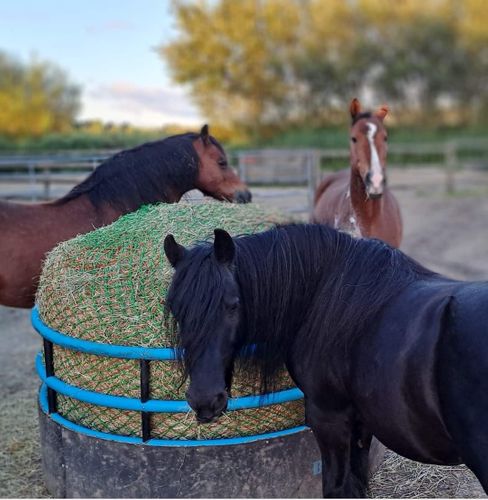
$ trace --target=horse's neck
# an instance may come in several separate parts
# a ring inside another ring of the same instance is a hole
[[[377,217],[378,217],[381,211],[383,202],[383,197],[373,200],[374,199],[369,199],[366,192],[364,183],[359,173],[353,168],[351,168],[350,183],[349,187],[351,203],[355,216],[361,224],[369,224]]]
[[[293,244],[289,247],[283,247],[280,252],[276,252],[276,243],[273,239],[269,238],[265,247],[260,248],[259,257],[255,252],[253,257],[237,263],[239,278],[245,301],[250,300],[252,304],[247,311],[247,324],[245,329],[253,341],[263,340],[260,335],[280,336],[284,342],[289,335],[294,336],[300,326],[304,321],[311,303],[311,297],[315,296],[326,274],[327,260],[323,258],[322,248],[318,248],[315,256],[312,251],[302,255],[286,255],[287,252],[297,252],[296,248]],[[262,256],[274,256],[270,259]]]

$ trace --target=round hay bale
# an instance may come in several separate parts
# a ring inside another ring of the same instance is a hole
[[[175,324],[165,311],[164,301],[172,276],[172,269],[164,254],[163,239],[171,232],[181,244],[188,245],[211,238],[216,227],[224,228],[234,235],[258,232],[287,221],[282,214],[252,205],[238,205],[207,202],[199,204],[162,204],[144,207],[123,217],[111,225],[62,243],[49,254],[45,262],[37,296],[37,304],[42,323],[72,338],[104,344],[150,348],[173,347],[175,340]],[[304,407],[301,399],[253,408],[230,411],[214,424],[198,425],[194,417],[186,413],[150,413],[151,438],[186,440],[228,438],[257,435],[301,426],[304,422]],[[134,398],[140,398],[140,360],[108,357],[78,351],[54,344],[53,349],[54,372],[57,378],[72,386],[101,394]],[[91,404],[63,394],[57,394],[57,412],[69,421],[97,431],[124,436],[141,436],[140,412]],[[181,375],[173,360],[150,362],[150,400],[185,400],[186,384],[181,385]],[[233,398],[258,394],[256,377],[237,367],[233,385]],[[295,387],[284,370],[276,390],[283,390]]]

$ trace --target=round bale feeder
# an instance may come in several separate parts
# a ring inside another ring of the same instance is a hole
[[[251,205],[203,203],[146,206],[106,227],[62,243],[50,253],[45,263],[32,319],[33,325],[43,338],[44,348],[37,358],[36,365],[42,383],[39,395],[39,413],[44,477],[48,488],[55,497],[318,497],[321,491],[321,463],[318,448],[310,430],[304,426],[303,396],[284,370],[275,393],[260,396],[255,375],[237,367],[228,411],[214,424],[198,425],[185,400],[185,388],[175,356],[175,325],[164,309],[164,300],[173,272],[164,255],[162,245],[165,235],[172,232],[184,246],[211,237],[215,227],[224,228],[233,235],[261,231],[285,221],[283,215]]]

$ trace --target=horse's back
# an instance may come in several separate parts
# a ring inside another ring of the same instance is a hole
[[[80,224],[77,211],[73,209],[74,203],[58,206],[49,203],[29,204],[6,202],[0,202],[0,304],[15,307],[32,307],[43,260],[47,252],[60,242],[70,238],[80,233],[89,231],[93,227],[90,218]],[[80,208],[80,201],[75,204]]]

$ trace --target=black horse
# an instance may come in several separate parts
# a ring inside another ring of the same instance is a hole
[[[184,367],[190,381],[187,398],[199,421],[211,422],[226,409],[234,357],[244,345],[254,345],[252,359],[260,367],[263,390],[271,389],[277,369],[285,363],[296,384],[305,394],[306,418],[318,441],[323,460],[323,494],[327,497],[358,497],[366,494],[368,453],[373,434],[389,448],[410,459],[433,464],[467,464],[488,491],[488,283],[455,281],[429,271],[400,251],[377,240],[356,239],[325,226],[313,225],[289,225],[254,235],[232,239],[224,230],[215,230],[215,244],[202,244],[188,250],[176,243],[171,234],[165,238],[165,253],[176,271],[166,300],[179,325],[180,346],[184,349]]]

